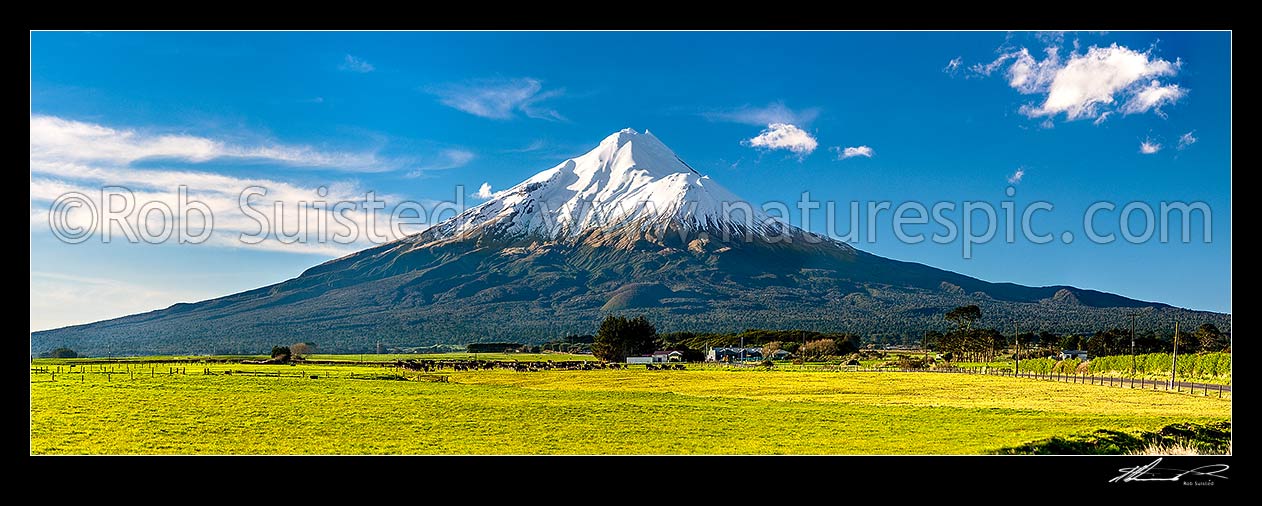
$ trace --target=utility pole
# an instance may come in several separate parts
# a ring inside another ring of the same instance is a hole
[[[1016,324],[1014,322],[1014,342],[1016,347],[1015,364],[1015,372],[1018,376],[1020,372],[1019,366],[1021,350],[1020,348],[1019,335],[1019,331]]]
[[[1172,358],[1172,370],[1170,387],[1175,389],[1175,384],[1177,369],[1177,352],[1179,332],[1177,319],[1176,318],[1175,323],[1174,342]]]
[[[1130,351],[1132,362],[1131,376],[1133,377],[1136,372],[1135,341],[1135,319],[1138,315],[1138,313],[1133,312],[1126,315],[1131,318],[1131,351]]]

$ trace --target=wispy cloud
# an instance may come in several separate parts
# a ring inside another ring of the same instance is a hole
[[[395,169],[394,162],[379,159],[375,152],[323,151],[310,146],[273,143],[250,146],[238,145],[204,137],[182,134],[147,133],[130,129],[119,129],[50,116],[32,115],[30,119],[30,155],[32,159],[128,164],[144,159],[168,159],[199,163],[217,159],[263,160],[296,167],[363,172],[381,172]]]
[[[786,123],[771,123],[755,137],[742,142],[751,147],[771,150],[784,149],[796,154],[800,158],[810,154],[818,147],[818,140],[808,132],[795,125]]]
[[[566,120],[559,112],[542,104],[547,100],[560,96],[564,93],[564,89],[544,90],[541,80],[530,78],[518,78],[516,79],[489,79],[457,84],[450,84],[432,88],[428,91],[439,98],[440,103],[464,112],[485,118],[503,120],[512,119],[519,113],[530,118],[554,121]]]
[[[429,171],[445,170],[465,166],[477,157],[473,152],[459,149],[447,149],[442,151],[432,160],[428,163],[420,165],[408,173],[406,177],[413,178],[418,177]]]
[[[544,148],[547,144],[542,140],[537,139],[525,146],[520,148],[512,148],[501,150],[505,153],[525,153],[538,151]]]
[[[49,203],[68,193],[77,192],[91,198],[96,209],[105,209],[108,203],[102,187],[109,186],[130,194],[137,203],[161,203],[169,209],[181,209],[185,202],[197,201],[205,204],[213,216],[213,228],[203,245],[339,256],[373,244],[365,232],[372,229],[382,237],[402,238],[380,219],[369,225],[364,213],[347,213],[336,217],[331,205],[322,210],[310,210],[300,217],[297,211],[299,202],[363,202],[367,190],[351,180],[322,185],[303,185],[274,179],[237,177],[199,171],[108,167],[95,164],[61,163],[32,160],[31,165],[30,199],[31,231],[49,232]],[[273,233],[254,245],[241,240],[242,234],[253,236],[259,232],[259,223],[242,209],[240,198],[244,190],[253,187],[266,188],[266,194],[249,197],[250,208],[267,214]],[[168,216],[158,213],[139,217],[139,204],[126,217],[127,223],[149,223],[152,230],[175,230],[183,217],[178,214]],[[331,230],[348,219],[359,233],[343,242],[314,240],[318,230]],[[65,216],[71,225],[92,229],[92,215],[71,213]],[[274,233],[279,228],[290,234],[298,233],[312,241],[284,241]],[[402,197],[384,194],[377,196],[389,204],[404,201]],[[200,233],[201,215],[193,215],[191,226],[194,234]],[[284,211],[279,215],[272,213],[278,207]]]
[[[1162,149],[1162,145],[1148,140],[1141,142],[1139,152],[1142,154],[1154,154],[1158,152]]]
[[[473,195],[475,198],[484,199],[488,199],[492,197],[494,193],[493,194],[492,188],[489,182],[484,182],[479,188]]]
[[[1133,95],[1120,109],[1123,114],[1143,113],[1152,110],[1157,114],[1164,117],[1161,106],[1175,103],[1188,93],[1176,84],[1163,85],[1157,80],[1152,80],[1149,84]]]
[[[1178,150],[1183,150],[1190,146],[1199,140],[1193,135],[1195,131],[1191,131],[1181,135],[1176,148]]]
[[[798,110],[792,110],[781,101],[771,103],[762,107],[743,106],[739,108],[729,110],[705,112],[700,115],[712,121],[730,122],[758,126],[762,126],[777,123],[800,125],[808,125],[818,117],[820,112],[819,108],[809,108]]]
[[[1024,176],[1025,172],[1024,168],[1018,168],[1014,173],[1008,176],[1007,180],[1009,184],[1014,185],[1019,184],[1022,180]]]
[[[849,147],[845,147],[835,146],[830,148],[836,155],[836,160],[842,160],[855,157],[864,157],[869,158],[873,157],[875,153],[873,148],[865,145],[859,145],[861,146]]]
[[[167,307],[178,302],[190,302],[207,299],[220,294],[198,290],[191,284],[179,289],[158,289],[151,286],[136,285],[122,280],[34,271],[30,272],[31,309],[30,331],[34,331],[90,322]]]
[[[359,73],[367,73],[375,71],[375,66],[364,60],[349,54],[347,54],[338,68],[343,71]]]
[[[943,68],[943,72],[952,75],[956,75],[963,62],[963,57],[956,57],[948,62],[947,65]]]
[[[106,209],[104,187],[114,187],[133,196],[136,206],[125,220],[129,223],[149,223],[152,230],[176,230],[183,216],[158,213],[138,215],[141,203],[163,204],[168,209],[181,209],[190,200],[205,204],[213,217],[213,229],[203,244],[220,247],[257,249],[332,256],[338,256],[378,243],[381,238],[395,239],[420,231],[416,228],[392,228],[384,219],[367,222],[366,212],[335,214],[332,204],[321,210],[307,205],[303,217],[297,210],[301,202],[363,203],[369,190],[354,179],[306,183],[297,183],[269,177],[243,177],[196,169],[161,167],[161,160],[200,162],[230,158],[254,158],[280,164],[333,167],[342,170],[374,170],[391,165],[379,163],[374,156],[323,152],[307,147],[275,144],[245,147],[197,136],[143,133],[149,130],[126,130],[46,116],[31,116],[30,191],[30,231],[49,233],[49,203],[73,191],[89,197],[96,209]],[[260,224],[243,210],[240,199],[244,190],[251,187],[265,188],[267,194],[250,197],[250,207],[268,214],[273,232],[258,243],[243,242],[242,235],[254,236]],[[464,165],[474,158],[473,153],[454,148],[439,152],[430,163],[418,168],[431,171]],[[93,229],[92,216],[72,212],[66,216],[70,225]],[[358,234],[318,242],[319,229],[336,235],[342,223],[350,223],[344,232]],[[406,200],[398,195],[380,194],[376,196],[391,206]],[[278,236],[278,230],[304,237],[300,240],[291,240]],[[143,168],[131,166],[137,160],[152,161]],[[190,219],[201,222],[200,213]],[[378,240],[368,236],[371,229]]]
[[[1005,52],[988,64],[974,64],[970,69],[976,74],[989,75],[1002,69],[1010,87],[1023,94],[1043,96],[1042,102],[1023,105],[1020,112],[1031,117],[1055,117],[1064,113],[1066,120],[1095,119],[1098,125],[1110,112],[1120,112],[1125,115],[1148,112],[1162,114],[1161,107],[1175,103],[1188,93],[1177,84],[1163,84],[1160,79],[1176,76],[1181,64],[1178,59],[1173,62],[1154,56],[1151,50],[1142,52],[1114,44],[1107,47],[1092,46],[1080,55],[1076,47],[1062,59],[1061,37],[1044,40],[1052,44],[1044,49],[1042,59],[1037,58],[1025,47]]]

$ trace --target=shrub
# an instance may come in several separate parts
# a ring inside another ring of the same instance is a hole
[[[77,352],[67,347],[59,347],[39,355],[43,358],[78,358]]]
[[[834,339],[820,339],[822,340],[811,341],[802,346],[799,353],[804,360],[809,361],[819,361],[838,355],[838,350]]]

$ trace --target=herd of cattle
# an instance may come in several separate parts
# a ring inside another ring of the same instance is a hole
[[[628,364],[588,361],[515,361],[493,360],[425,360],[409,359],[394,361],[394,367],[412,371],[429,372],[447,369],[455,371],[466,371],[504,369],[520,372],[533,372],[549,370],[589,370],[612,369],[626,369]],[[681,364],[664,364],[660,365],[646,364],[647,370],[684,370],[685,366]]]

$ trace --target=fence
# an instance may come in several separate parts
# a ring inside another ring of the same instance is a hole
[[[851,372],[914,372],[983,375],[1007,377],[1015,377],[1041,380],[1135,389],[1150,389],[1156,391],[1173,391],[1179,393],[1199,394],[1208,396],[1215,395],[1221,398],[1231,393],[1232,389],[1231,385],[1177,381],[1172,384],[1169,380],[1158,380],[1120,377],[1085,373],[1066,374],[1060,373],[1019,373],[1006,369],[968,368],[953,367],[924,369],[876,368],[853,366],[831,366],[824,370]]]

